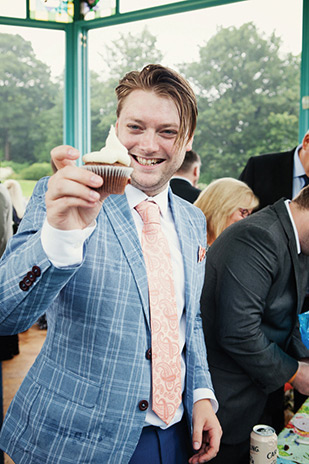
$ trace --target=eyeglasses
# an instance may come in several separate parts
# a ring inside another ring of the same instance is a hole
[[[243,219],[244,218],[245,218],[251,214],[251,211],[247,209],[239,208],[239,211]]]

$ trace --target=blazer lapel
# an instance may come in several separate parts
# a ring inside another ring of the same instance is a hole
[[[290,252],[295,277],[297,296],[297,313],[299,313],[301,309],[301,296],[302,290],[301,279],[300,256],[297,251],[295,236],[292,224],[287,210],[283,200],[279,200],[278,202],[273,205],[276,210],[281,223],[283,228],[288,238],[288,245]]]
[[[111,195],[103,204],[103,209],[115,233],[115,235],[119,242],[135,280],[140,296],[145,317],[150,328],[149,312],[148,289],[148,285],[145,264],[140,242],[138,238],[136,227],[125,195]]]
[[[185,283],[185,308],[189,307],[193,298],[195,298],[196,290],[196,276],[194,267],[198,261],[198,249],[199,245],[198,238],[194,232],[195,228],[188,216],[186,208],[181,204],[173,194],[169,190],[169,198],[171,209],[180,243],[184,263]]]

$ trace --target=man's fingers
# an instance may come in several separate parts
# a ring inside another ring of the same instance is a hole
[[[89,200],[89,201],[96,200],[97,195],[94,195],[95,191],[90,189],[99,188],[103,182],[102,178],[93,173],[82,168],[72,167],[73,166],[64,168],[49,179],[47,197],[47,199],[53,200],[67,196],[78,197]]]
[[[80,154],[78,150],[71,146],[67,145],[62,145],[56,147],[52,149],[50,153],[52,162],[53,162],[57,170],[61,169],[68,165],[73,166],[75,165],[75,161],[79,158]]]
[[[205,443],[205,444],[202,448],[201,453],[199,459],[201,459],[197,462],[206,462],[214,458],[217,454],[219,450],[221,436],[217,435],[219,434],[214,434],[214,436],[213,437],[209,437],[209,443]]]
[[[204,443],[201,448],[199,452],[194,455],[189,461],[190,464],[195,464],[199,463],[199,464],[210,461],[212,459],[217,455],[219,448],[220,444],[220,440],[216,443]]]

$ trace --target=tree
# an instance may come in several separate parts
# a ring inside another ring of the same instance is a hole
[[[248,23],[238,28],[233,27],[225,28],[221,27],[205,46],[200,47],[200,58],[198,62],[183,64],[180,68],[196,89],[199,108],[199,116],[197,129],[194,141],[194,148],[203,159],[201,180],[207,183],[213,179],[225,176],[237,177],[249,157],[262,153],[288,149],[296,145],[298,136],[300,57],[289,54],[280,56],[280,39],[273,34],[267,40],[260,34],[253,23]]]
[[[108,64],[109,72],[109,77],[101,81],[97,73],[91,72],[91,122],[92,140],[91,144],[93,150],[98,150],[102,147],[107,136],[111,124],[114,124],[116,120],[116,106],[115,89],[118,84],[120,78],[124,76],[127,72],[134,70],[140,70],[146,65],[150,63],[161,63],[163,55],[160,50],[157,49],[156,44],[157,39],[145,27],[140,34],[134,35],[132,33],[124,34],[120,33],[118,38],[106,46],[102,54],[102,59]]]
[[[0,99],[1,103],[0,124],[0,137],[5,159],[17,161],[35,161],[36,146],[45,140],[46,134],[41,128],[42,114],[54,106],[54,99],[57,94],[58,86],[51,82],[49,68],[42,62],[35,57],[31,43],[23,39],[20,35],[6,34],[0,34],[0,51],[2,59],[0,63]]]
[[[126,34],[120,33],[118,39],[112,41],[111,45],[107,45],[102,56],[104,60],[108,63],[110,74],[117,81],[128,72],[134,70],[141,70],[146,65],[150,63],[161,63],[163,56],[162,52],[156,46],[157,38],[149,32],[146,26],[140,34],[134,35],[131,33]]]
[[[63,101],[64,97],[63,88],[63,78],[60,78],[58,84],[58,90],[54,98],[52,107],[42,112],[40,119],[40,133],[44,134],[44,137],[40,137],[39,133],[35,143],[34,150],[33,152],[35,160],[39,162],[50,162],[50,152],[53,147],[63,144]]]

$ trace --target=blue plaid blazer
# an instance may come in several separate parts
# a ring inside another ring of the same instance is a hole
[[[27,330],[43,313],[47,313],[48,327],[46,341],[11,404],[5,419],[0,438],[0,446],[18,464],[85,464],[128,463],[138,442],[144,423],[146,412],[139,409],[139,402],[150,397],[151,365],[144,354],[151,345],[146,269],[136,229],[125,195],[111,195],[104,203],[97,220],[97,227],[85,244],[83,263],[59,270],[50,263],[41,247],[40,232],[45,216],[45,196],[48,178],[38,181],[18,232],[9,243],[0,265],[0,334],[12,334]],[[198,262],[199,246],[206,247],[206,230],[204,217],[200,210],[170,192],[169,199],[184,257],[186,305],[186,386],[184,396],[184,404],[189,423],[192,423],[193,390],[197,388],[212,388],[207,362],[200,315],[199,300],[204,278],[205,261]],[[21,291],[20,282],[35,265],[42,271],[26,291]]]

